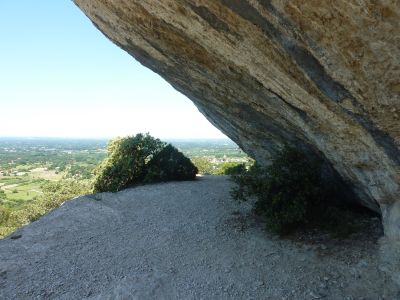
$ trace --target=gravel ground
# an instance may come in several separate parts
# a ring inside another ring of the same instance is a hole
[[[306,236],[283,240],[265,232],[262,225],[252,213],[250,204],[233,201],[229,196],[230,182],[226,177],[204,176],[193,182],[182,182],[143,186],[114,193],[105,193],[92,196],[84,196],[68,202],[58,209],[0,241],[0,299],[239,299],[400,299],[399,292],[378,268],[378,245],[373,233],[368,233],[342,243],[321,237],[315,242]]]

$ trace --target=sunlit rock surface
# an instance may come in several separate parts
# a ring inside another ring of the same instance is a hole
[[[356,193],[363,205],[384,213],[387,237],[400,240],[400,215],[395,203],[399,201],[400,163],[400,100],[400,1],[361,1],[277,0],[266,1],[256,0],[162,0],[76,0],[74,1],[107,37],[147,67],[161,75],[178,90],[190,98],[208,119],[257,160],[265,163],[285,142],[324,156]]]

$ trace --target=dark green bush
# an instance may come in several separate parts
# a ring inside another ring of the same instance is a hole
[[[147,182],[168,181],[173,180],[194,180],[198,171],[197,167],[186,157],[172,145],[169,144],[165,147],[151,159],[147,166],[147,173],[144,181]]]
[[[305,156],[299,151],[293,148],[286,146],[275,158],[270,166],[263,168],[256,164],[252,166],[249,170],[238,175],[232,176],[233,181],[238,185],[232,190],[232,196],[237,199],[245,199],[250,196],[256,196],[255,212],[265,217],[267,228],[274,232],[281,234],[288,233],[297,227],[305,224],[313,220],[318,214],[324,201],[321,176],[321,162],[317,159],[311,159]]]
[[[134,184],[142,182],[146,174],[146,164],[158,153],[165,147],[165,143],[158,139],[153,138],[148,134],[138,134],[132,137],[117,138],[109,142],[107,149],[108,153],[108,157],[96,168],[95,173],[94,186],[93,188],[94,192],[104,192],[108,191],[115,192]]]
[[[239,164],[237,164],[229,166],[223,167],[224,175],[236,175],[241,174],[246,171],[246,165],[243,163]]]
[[[95,170],[94,188],[93,189],[95,193],[108,191],[115,192],[136,184],[146,183],[159,181],[178,180],[191,180],[195,178],[198,169],[180,152],[176,148],[150,136],[149,134],[138,134],[132,137],[118,138],[110,142],[108,146],[108,156]]]

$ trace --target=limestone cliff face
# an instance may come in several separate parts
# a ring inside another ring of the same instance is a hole
[[[349,182],[365,206],[383,212],[388,237],[400,239],[398,206],[400,201],[400,2],[392,0],[326,1],[310,0],[104,0],[73,0],[105,35],[147,67],[160,74],[178,90],[190,98],[207,118],[255,158],[265,163],[283,143],[289,143],[325,157],[344,180]]]

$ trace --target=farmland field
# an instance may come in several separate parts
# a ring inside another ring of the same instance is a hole
[[[50,138],[0,138],[0,237],[5,236],[23,224],[31,222],[50,209],[55,207],[64,201],[80,194],[90,193],[90,187],[94,169],[107,156],[107,139],[72,139]],[[192,160],[202,174],[223,174],[227,168],[243,163],[248,165],[252,160],[231,141],[226,139],[224,140],[174,140],[166,141],[171,143]]]

